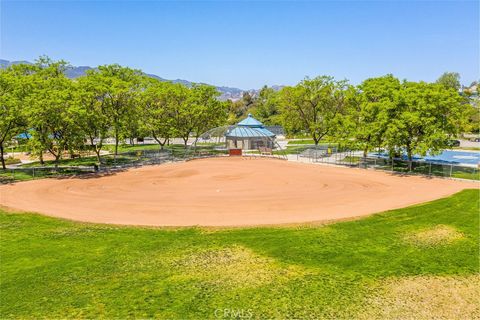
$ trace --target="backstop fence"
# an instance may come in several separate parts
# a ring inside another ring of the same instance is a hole
[[[289,159],[304,162],[321,163],[368,169],[382,170],[394,172],[451,178],[455,178],[475,180],[480,180],[479,167],[451,163],[443,162],[431,162],[422,160],[420,161],[416,160],[411,162],[411,170],[409,170],[409,162],[403,159],[393,158],[394,159],[368,156],[364,157],[362,152],[340,147],[336,145],[322,145],[318,146],[305,146],[301,148],[297,148],[289,153]]]

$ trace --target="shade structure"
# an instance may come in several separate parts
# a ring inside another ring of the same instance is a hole
[[[241,121],[237,125],[229,126],[223,126],[211,129],[199,136],[192,145],[190,145],[186,152],[186,158],[211,156],[233,155],[254,156],[266,156],[287,158],[284,152],[276,141],[276,136],[262,125],[262,123],[249,114],[247,118]]]
[[[239,122],[237,125],[226,133],[227,147],[232,148],[238,148],[244,150],[256,150],[262,148],[273,149],[276,136],[274,134],[264,127],[264,125],[250,114],[248,114],[248,117]]]

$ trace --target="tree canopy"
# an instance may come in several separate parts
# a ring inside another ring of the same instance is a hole
[[[321,76],[313,79],[306,78],[297,85],[293,87],[285,87],[280,92],[280,103],[283,122],[286,128],[293,131],[301,129],[309,133],[316,145],[324,137],[338,129],[338,126],[346,110],[347,104],[347,92],[348,84],[346,80],[336,81],[333,77],[325,76]]]
[[[437,79],[436,83],[439,84],[443,85],[445,88],[449,88],[453,89],[457,91],[461,88],[460,79],[460,74],[455,72],[445,72]]]
[[[460,83],[458,73],[445,73],[434,83],[401,81],[392,75],[367,79],[356,87],[343,80],[337,80],[329,76],[306,78],[295,85],[276,90],[265,86],[258,92],[245,92],[239,101],[219,101],[219,92],[212,86],[201,84],[189,86],[154,79],[137,70],[115,64],[101,66],[76,79],[69,79],[64,75],[70,64],[64,61],[53,61],[46,57],[40,57],[34,65],[26,64],[14,65],[0,71],[0,160],[5,169],[4,149],[6,145],[22,132],[29,132],[28,144],[30,151],[43,161],[43,152],[49,152],[57,162],[64,156],[87,148],[95,152],[98,160],[107,138],[114,138],[116,155],[121,141],[150,136],[163,148],[171,138],[182,138],[186,147],[190,138],[195,138],[213,127],[235,123],[250,112],[266,125],[283,125],[288,134],[308,134],[316,144],[327,138],[362,151],[365,156],[372,150],[378,148],[387,150],[392,155],[405,153],[411,162],[414,154],[436,153],[447,147],[450,139],[466,130],[478,132],[478,94],[474,86],[466,93],[459,93]]]
[[[6,168],[4,153],[5,145],[23,130],[25,130],[26,122],[25,111],[26,84],[24,81],[24,75],[28,74],[30,68],[27,68],[23,65],[15,65],[10,68],[4,70],[0,70],[0,144],[0,159],[3,170]]]
[[[364,156],[366,156],[367,152],[377,147],[383,146],[385,141],[385,134],[388,124],[392,117],[397,105],[399,97],[400,81],[391,75],[388,75],[383,77],[367,79],[358,86],[358,90],[355,97],[349,107],[345,129],[340,132],[346,132],[346,139],[353,138],[354,146],[364,151]]]
[[[404,82],[401,87],[399,101],[392,118],[389,122],[385,135],[390,150],[404,148],[410,162],[414,154],[426,155],[428,153],[435,154],[448,146],[448,141],[453,136],[459,133],[462,117],[462,113],[461,96],[439,84],[431,84],[423,82],[418,83],[412,82]]]
[[[83,132],[82,128],[77,120],[80,116],[81,110],[75,102],[74,92],[76,84],[69,80],[63,73],[69,65],[63,61],[54,61],[43,57],[38,60],[33,69],[27,76],[29,91],[25,99],[25,114],[28,119],[28,125],[32,136],[29,143],[33,152],[39,156],[42,163],[43,161],[43,151],[46,150],[54,157],[57,162],[61,158],[64,151],[72,152],[83,144]]]

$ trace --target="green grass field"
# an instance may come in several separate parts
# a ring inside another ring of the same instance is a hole
[[[59,160],[58,165],[61,166],[92,166],[99,163],[95,156],[90,156],[86,157],[71,159],[63,159]],[[113,154],[101,155],[102,164],[106,165],[121,164],[132,162],[139,158],[133,154],[131,155],[124,155],[120,154],[115,158]],[[23,168],[35,167],[42,166],[39,162],[33,162],[26,164],[22,165]],[[47,167],[55,167],[55,161],[49,160],[45,161],[43,166]]]
[[[356,156],[347,156],[341,161],[348,163],[357,164],[361,161],[362,157]]]
[[[288,145],[292,145],[309,144],[314,145],[314,140],[312,139],[302,139],[300,140],[292,140],[288,141]]]
[[[125,144],[120,144],[118,147],[118,153],[127,152],[145,150],[160,150],[160,145],[158,144],[138,144],[131,146],[133,145]],[[184,145],[180,145],[176,144],[174,145],[166,145],[165,144],[164,149],[178,148],[184,149]],[[114,152],[115,147],[113,146],[115,145],[105,145],[104,149],[110,152]]]
[[[31,214],[14,214],[0,211],[1,245],[0,318],[173,318],[177,319],[228,318],[410,318],[424,315],[433,318],[471,318],[480,316],[477,301],[479,279],[479,190],[467,190],[450,197],[425,204],[378,214],[359,220],[319,226],[308,226],[226,229],[190,228],[171,229],[127,227],[78,223]]]
[[[134,155],[138,151],[140,156],[142,150],[160,150],[160,146],[157,144],[146,144],[144,145],[137,145],[133,146],[127,145],[120,145],[118,150],[119,154],[115,159],[113,154],[102,155],[102,164],[107,165],[129,163],[138,160],[138,156]],[[59,166],[92,166],[99,163],[95,155],[72,159],[63,159],[59,160]],[[185,149],[183,145],[171,145],[163,147],[165,151],[170,151],[178,156],[183,156]],[[36,161],[28,164],[22,165],[22,167],[35,167],[40,166],[40,162]],[[44,162],[44,166],[55,166],[55,160],[49,160]],[[113,152],[114,147],[110,145],[104,148],[105,151]]]

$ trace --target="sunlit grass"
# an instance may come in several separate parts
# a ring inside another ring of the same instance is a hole
[[[471,318],[472,313],[470,280],[478,273],[479,221],[479,190],[466,190],[451,197],[425,204],[378,214],[361,220],[318,226],[225,229],[205,228],[142,228],[78,223],[31,214],[13,214],[5,212],[0,214],[1,249],[0,254],[0,318],[149,318],[153,317],[183,319],[215,318],[215,310],[250,310],[255,318],[353,318],[368,315],[370,319],[391,315],[390,308],[401,318],[407,318],[425,305],[425,287],[442,289],[434,303],[448,302],[449,291],[458,289],[465,293],[462,303],[465,307],[456,314],[459,318]],[[462,235],[455,240],[432,246],[412,245],[404,236],[437,229],[439,225]],[[418,290],[402,292],[410,308],[392,305],[393,283],[397,283],[399,290],[418,283]],[[452,316],[451,305],[445,305],[441,314]]]

